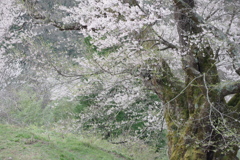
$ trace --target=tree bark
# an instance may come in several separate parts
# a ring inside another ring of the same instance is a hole
[[[183,68],[185,72],[185,84],[182,86],[173,75],[170,69],[165,61],[160,62],[158,68],[156,69],[161,76],[152,76],[149,80],[153,87],[153,89],[165,103],[165,118],[168,129],[168,145],[169,149],[168,153],[171,160],[228,160],[226,159],[238,160],[237,156],[238,146],[229,144],[225,141],[231,141],[231,138],[224,137],[223,129],[219,128],[232,120],[226,119],[222,115],[232,112],[228,109],[230,105],[234,108],[238,110],[240,105],[240,98],[235,96],[235,100],[229,104],[226,103],[222,94],[226,94],[229,90],[222,88],[222,92],[211,87],[220,84],[213,51],[207,42],[202,41],[198,45],[191,36],[199,34],[203,31],[198,25],[198,21],[194,20],[192,10],[194,7],[194,0],[173,0],[175,7],[175,19],[178,27],[179,41],[182,47],[182,51],[186,53],[182,59]],[[239,93],[239,87],[235,88],[235,93]]]

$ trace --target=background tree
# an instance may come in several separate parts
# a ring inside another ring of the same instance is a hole
[[[132,140],[141,139],[146,143],[156,146],[158,149],[165,146],[165,138],[161,132],[163,128],[162,113],[161,104],[154,94],[144,88],[139,77],[130,74],[129,69],[119,64],[119,68],[113,68],[113,70],[104,70],[104,65],[108,65],[108,61],[112,61],[116,58],[109,56],[106,60],[95,56],[103,55],[107,55],[116,49],[114,48],[104,49],[98,52],[97,47],[90,43],[91,37],[86,37],[83,42],[83,36],[76,31],[71,31],[57,30],[51,24],[60,20],[60,17],[66,13],[64,12],[52,9],[56,3],[52,1],[42,1],[38,3],[33,1],[27,5],[33,14],[28,14],[21,5],[13,1],[11,9],[15,11],[16,15],[11,23],[6,28],[5,35],[12,34],[8,37],[4,37],[0,47],[4,48],[2,54],[7,62],[3,65],[6,70],[4,78],[4,82],[1,87],[0,94],[3,95],[0,99],[1,108],[0,113],[2,115],[0,121],[20,125],[27,125],[31,124],[48,126],[53,124],[61,128],[70,125],[64,130],[81,133],[82,131],[99,132],[107,139],[113,141],[112,139],[120,136],[124,139],[116,143],[126,143]],[[44,16],[39,15],[31,5],[44,10],[42,13],[51,15],[52,20],[41,21]],[[74,4],[67,1],[57,1],[63,5],[70,6]],[[125,57],[119,57],[119,62]],[[5,12],[6,16],[11,13]],[[11,72],[15,76],[10,76]],[[92,57],[98,58],[93,60]],[[71,120],[67,119],[71,116]]]

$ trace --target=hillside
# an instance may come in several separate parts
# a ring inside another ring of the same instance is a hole
[[[25,128],[23,128],[11,125],[6,125],[0,124],[0,160],[135,160],[133,159],[142,160],[166,160],[165,151],[161,153],[157,153],[152,149],[148,146],[143,143],[137,142],[132,142],[128,144],[120,145],[113,144],[96,137],[90,136],[84,136],[79,135],[58,133],[48,130],[33,126]]]
[[[32,128],[31,129],[24,129],[14,126],[0,125],[0,160],[6,160],[10,159],[17,160],[62,160],[74,160],[72,159],[95,160],[101,159],[108,160],[119,160],[130,159],[114,152],[104,150],[88,143],[79,141],[76,137],[68,135],[63,135],[52,132],[45,132],[42,130]]]

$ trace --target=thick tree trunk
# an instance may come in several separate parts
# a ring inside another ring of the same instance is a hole
[[[151,83],[154,87],[155,92],[164,100],[166,109],[165,112],[165,117],[168,129],[168,143],[170,160],[225,160],[229,159],[233,160],[237,160],[237,156],[238,147],[227,143],[228,139],[224,137],[219,126],[224,125],[226,120],[218,118],[222,116],[221,112],[230,112],[225,109],[228,105],[218,91],[211,88],[211,87],[220,83],[212,49],[209,46],[207,42],[200,42],[201,44],[195,44],[194,40],[191,39],[191,35],[195,35],[201,33],[202,29],[198,27],[198,24],[191,19],[191,11],[194,6],[194,0],[173,0],[176,9],[175,18],[178,25],[179,40],[183,50],[186,54],[182,60],[186,77],[184,86],[176,85],[175,79],[165,61],[163,60],[158,69],[162,76],[161,77],[157,76],[151,78]],[[233,105],[235,106],[240,104],[239,100]]]
[[[186,80],[185,86],[180,85],[171,73],[171,71],[167,64],[163,59],[155,73],[161,73],[162,76],[154,76],[150,78],[151,83],[154,87],[154,90],[165,103],[165,118],[168,129],[168,152],[170,160],[229,160],[227,159],[238,160],[237,156],[238,147],[223,141],[232,141],[218,132],[221,130],[216,128],[222,126],[222,120],[218,118],[221,117],[221,113],[225,112],[224,109],[225,105],[238,106],[236,109],[240,110],[240,98],[238,94],[232,98],[227,105],[220,97],[217,90],[213,90],[207,87],[208,86],[219,82],[216,67],[212,66],[214,63],[212,59],[206,58],[205,60],[206,64],[212,64],[208,67],[204,67],[204,71],[209,70],[208,72],[213,74],[209,74],[203,73],[198,76],[188,73],[190,74]],[[237,113],[235,116],[239,116]]]

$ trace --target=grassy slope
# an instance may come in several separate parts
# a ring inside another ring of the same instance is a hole
[[[74,160],[72,159],[78,160],[112,160],[129,159],[119,154],[101,149],[88,143],[79,141],[76,137],[64,135],[64,137],[60,134],[52,132],[48,132],[41,130],[32,128],[31,130],[17,127],[13,126],[1,125],[0,123],[0,160],[5,160],[9,159],[20,160],[20,159],[25,160]]]

